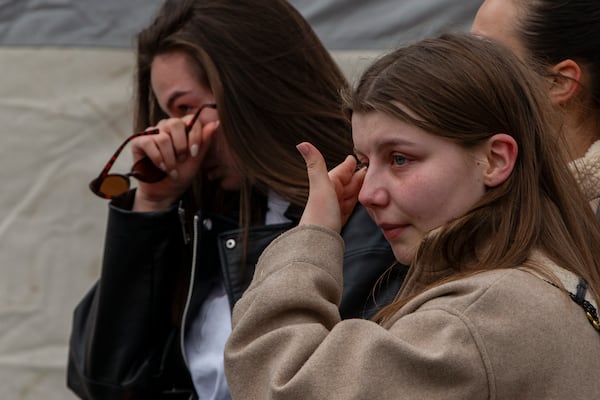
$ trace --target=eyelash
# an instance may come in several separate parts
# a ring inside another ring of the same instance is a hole
[[[392,154],[391,159],[392,157],[392,164],[396,166],[402,166],[406,164],[409,161],[408,158],[402,155],[398,154]],[[398,159],[402,159],[404,161],[401,163],[397,163]]]
[[[355,155],[356,162],[356,166],[355,171],[357,171],[361,169],[369,167],[368,166],[368,161],[362,161]]]
[[[401,167],[405,165],[409,162],[409,160],[406,156],[399,154],[392,154],[391,157],[390,164],[393,166]],[[356,171],[357,171],[364,168],[368,168],[370,162],[366,161],[362,161],[359,159],[357,159]],[[400,158],[403,162],[399,163],[397,162]]]
[[[177,111],[183,115],[185,115],[189,113],[193,108],[193,107],[183,104],[178,106],[177,107]]]

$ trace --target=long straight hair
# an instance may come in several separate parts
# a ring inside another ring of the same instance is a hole
[[[303,207],[308,196],[308,182],[305,164],[295,147],[298,142],[310,141],[320,148],[331,167],[342,161],[346,155],[352,153],[350,125],[342,110],[340,92],[349,86],[335,62],[304,18],[285,0],[167,0],[153,23],[138,35],[137,64],[136,129],[142,129],[166,117],[154,97],[150,83],[150,72],[152,61],[157,54],[178,50],[187,54],[196,68],[199,81],[211,89],[216,99],[222,134],[241,167],[244,180],[241,192],[240,221],[242,226],[248,227],[250,222],[259,222],[264,216],[251,217],[257,206],[252,200],[257,191],[265,195],[268,190],[273,190],[296,206]],[[214,200],[220,189],[200,187],[199,191]]]
[[[435,265],[455,271],[449,279],[496,268],[513,268],[526,265],[533,250],[540,250],[556,263],[586,280],[597,300],[600,292],[600,226],[567,166],[567,158],[563,153],[548,99],[541,79],[508,50],[489,40],[470,35],[453,34],[426,40],[397,50],[381,58],[365,71],[354,92],[347,101],[347,113],[381,112],[452,141],[466,148],[478,145],[497,133],[506,133],[515,139],[519,150],[514,170],[505,182],[487,190],[482,199],[465,215],[448,222],[425,237],[417,251],[411,268],[424,268]],[[385,321],[407,302],[407,298],[393,303],[376,315],[375,319]],[[404,112],[398,103],[408,108],[412,114]]]

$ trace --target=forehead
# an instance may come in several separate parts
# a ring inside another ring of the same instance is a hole
[[[202,80],[199,78],[197,70],[192,60],[185,52],[179,51],[173,51],[162,53],[155,56],[151,65],[151,84],[152,90],[161,108],[168,114],[173,111],[172,108],[178,99],[183,98],[188,104],[192,99],[199,102],[199,98],[210,96],[211,92],[207,86],[202,84]]]
[[[404,147],[413,147],[418,143],[423,144],[435,138],[435,136],[426,132],[415,126],[381,112],[372,111],[367,113],[355,113],[352,117],[352,126],[354,146],[357,152],[366,153],[374,151],[379,151],[391,147],[403,146]]]
[[[196,74],[189,57],[184,53],[180,51],[171,51],[173,52],[163,53],[156,55],[152,61],[151,68],[151,81],[154,86],[169,86],[174,82],[190,80],[197,80]]]
[[[473,33],[488,37],[501,43],[506,46],[519,55],[524,55],[524,48],[518,37],[516,29],[518,20],[522,17],[522,7],[518,6],[516,0],[485,0],[480,7],[475,17],[471,30]]]

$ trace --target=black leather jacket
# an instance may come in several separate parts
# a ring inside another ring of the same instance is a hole
[[[236,221],[199,212],[195,216],[190,241],[182,228],[176,207],[161,213],[135,213],[110,206],[101,277],[75,309],[70,342],[67,385],[83,399],[185,399],[196,398],[182,347],[186,325],[196,314],[217,279],[223,282],[232,307],[245,290],[254,271],[254,265],[262,251],[275,237],[297,224],[300,215],[285,214],[294,221],[286,224],[251,227],[246,246],[248,255],[243,258],[243,245]],[[373,292],[374,284],[394,261],[390,247],[363,207],[358,206],[342,232],[346,245],[344,267],[344,288],[340,311],[343,318],[370,318],[379,306],[389,303],[398,290],[405,273],[404,267],[397,267],[379,288]]]

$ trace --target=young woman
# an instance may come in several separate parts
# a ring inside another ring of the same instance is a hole
[[[354,147],[362,168],[357,174],[352,156],[328,174],[325,163],[311,143],[297,146],[306,159],[311,186],[310,195],[299,226],[275,239],[261,256],[252,284],[234,307],[233,330],[225,351],[226,376],[234,399],[578,399],[595,398],[600,392],[600,326],[597,313],[600,287],[600,228],[568,169],[548,115],[552,115],[541,83],[506,48],[473,36],[447,35],[400,49],[381,58],[365,72],[348,104],[352,119]],[[412,265],[397,299],[375,316],[377,321],[341,320],[335,300],[342,289],[343,239],[338,234],[357,197],[380,227],[392,247],[397,260]]]
[[[333,166],[352,151],[350,124],[342,109],[340,91],[348,86],[343,75],[305,20],[284,0],[167,0],[153,23],[138,35],[137,63],[136,130],[147,132],[131,141],[135,163],[131,174],[139,179],[136,190],[128,191],[128,177],[109,173],[111,162],[91,185],[93,192],[111,198],[101,277],[75,310],[70,347],[68,384],[80,397],[89,399],[176,398],[228,399],[229,395],[223,371],[223,347],[231,329],[231,309],[250,281],[257,257],[273,238],[297,224],[309,193],[305,163],[295,147],[302,140],[317,143]],[[397,291],[399,278],[373,292],[374,284],[395,260],[388,244],[363,207],[357,207],[342,234],[347,240],[345,260],[346,279],[339,310],[343,317],[369,317]]]
[[[480,8],[473,23],[472,31],[494,38],[503,43],[529,62],[537,72],[546,78],[549,97],[562,117],[560,122],[572,161],[570,165],[581,187],[600,219],[600,51],[600,2],[595,0],[485,0]]]

